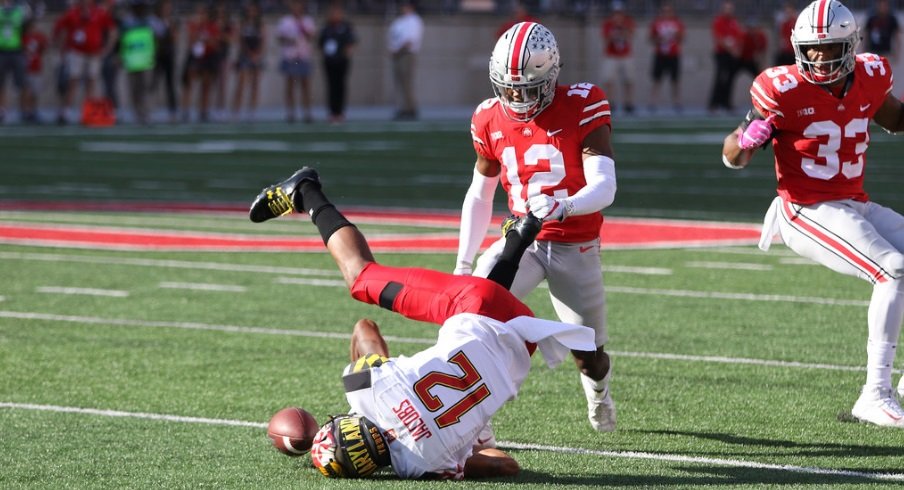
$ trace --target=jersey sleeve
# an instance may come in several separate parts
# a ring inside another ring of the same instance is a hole
[[[595,85],[590,85],[587,97],[579,98],[575,98],[581,102],[575,105],[575,109],[578,113],[578,126],[581,142],[590,133],[594,130],[602,126],[607,125],[611,126],[611,113],[609,101],[603,89]]]
[[[482,102],[475,110],[472,116],[470,128],[472,141],[475,151],[479,155],[490,160],[496,160],[489,145],[490,141],[489,136],[489,112],[499,101],[495,98],[490,98]]]
[[[771,114],[781,114],[779,102],[779,93],[775,88],[772,80],[766,74],[766,72],[762,72],[756,77],[751,86],[750,93],[753,106],[762,116],[767,117]]]
[[[892,68],[887,58],[873,53],[865,53],[857,55],[858,64],[862,64],[863,73],[867,76],[863,77],[867,92],[875,97],[870,115],[871,118],[880,107],[882,103],[893,88],[894,84]]]

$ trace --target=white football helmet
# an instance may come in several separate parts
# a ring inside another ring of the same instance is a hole
[[[519,121],[529,121],[551,104],[554,96],[560,67],[559,54],[555,38],[549,29],[540,24],[532,22],[520,22],[509,29],[498,39],[491,56],[489,66],[489,75],[495,94],[503,105],[508,116]]]
[[[790,38],[794,48],[797,67],[802,77],[809,82],[822,85],[836,82],[844,78],[854,70],[856,50],[860,40],[859,28],[851,11],[837,0],[816,0],[803,9],[796,22]],[[806,53],[808,48],[815,45],[842,44],[841,56],[832,60],[815,62],[810,60]]]

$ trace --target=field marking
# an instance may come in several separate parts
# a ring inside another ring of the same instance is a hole
[[[602,272],[621,273],[644,275],[673,275],[673,270],[669,268],[653,267],[624,266],[604,264],[602,268]]]
[[[611,451],[566,447],[506,442],[501,442],[498,446],[509,449],[534,450],[570,454],[582,454],[616,458],[637,459],[698,464],[708,464],[755,469],[783,471],[795,473],[863,478],[887,481],[904,481],[904,474],[898,473],[876,473],[826,468],[776,464],[730,459],[687,456],[664,453],[654,453],[634,451]]]
[[[735,270],[758,271],[772,271],[773,267],[769,264],[747,263],[720,262],[710,261],[690,261],[683,264],[687,267],[692,268],[697,268],[721,270]]]
[[[152,321],[95,317],[0,310],[0,318],[61,322],[130,327],[166,328],[251,334],[278,335],[348,340],[351,335],[341,333],[228,325],[210,324],[195,322]],[[608,351],[615,356],[678,361],[754,365],[758,366],[841,371],[862,372],[867,369],[863,366],[851,366],[814,363],[720,356],[686,355],[682,354],[620,351]],[[385,336],[387,341],[406,344],[431,345],[435,343],[435,339]]]
[[[860,300],[852,300],[829,298],[780,295],[770,294],[735,293],[685,290],[641,288],[614,286],[606,286],[606,291],[615,293],[649,295],[711,299],[720,299],[765,302],[783,302],[841,306],[854,306],[861,307],[870,305],[868,301]],[[538,287],[548,287],[544,282]]]
[[[77,295],[99,296],[124,298],[129,296],[129,291],[89,288],[66,287],[52,286],[40,286],[36,288],[36,293],[54,294]]]
[[[243,286],[218,284],[200,283],[168,282],[161,282],[157,287],[168,289],[180,289],[205,291],[228,292],[232,292],[243,293],[247,291],[247,288]]]
[[[0,252],[0,260],[28,260],[54,262],[68,262],[135,266],[186,269],[211,270],[230,272],[245,272],[267,274],[278,274],[322,276],[341,276],[340,272],[334,269],[320,269],[272,266],[250,265],[229,263],[155,259],[127,258],[111,256],[95,256],[67,254],[26,253],[14,252]]]
[[[639,451],[610,451],[582,448],[519,443],[515,442],[499,441],[499,448],[550,452],[563,454],[586,455],[627,459],[639,459],[668,462],[715,465],[763,470],[770,470],[796,473],[861,478],[886,481],[904,481],[904,474],[866,472],[826,468],[764,463],[734,459],[700,457],[663,453],[654,453]],[[233,427],[249,427],[263,430],[269,425],[265,423],[228,419],[220,419],[112,410],[7,402],[0,402],[0,408],[67,413],[108,417],[125,417],[170,422],[228,426]]]
[[[314,286],[339,287],[348,287],[344,280],[323,279],[313,278],[280,277],[278,277],[273,281],[279,284],[307,285]]]

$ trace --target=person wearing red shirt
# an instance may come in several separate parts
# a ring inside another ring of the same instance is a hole
[[[218,22],[211,17],[210,8],[200,2],[196,6],[194,19],[188,22],[186,27],[187,33],[187,46],[189,50],[186,58],[182,81],[183,86],[181,107],[183,112],[182,117],[183,122],[188,122],[192,95],[192,86],[198,84],[200,89],[199,100],[199,118],[201,122],[208,122],[209,115],[210,96],[214,81],[219,69],[220,57],[219,53],[221,34]]]
[[[734,14],[734,4],[730,0],[722,3],[720,14],[714,20],[712,24],[712,33],[714,45],[715,71],[715,77],[709,104],[709,110],[714,111],[718,109],[724,109],[730,112],[733,110],[731,99],[733,83],[738,67],[738,61],[742,50],[744,31]]]
[[[756,77],[761,71],[767,51],[768,43],[766,32],[758,22],[755,21],[750,23],[745,31],[738,63],[738,71],[749,73],[752,77]]]
[[[558,45],[551,31],[538,23],[518,23],[500,37],[491,54],[489,72],[495,96],[482,102],[475,110],[471,120],[471,137],[476,156],[471,184],[464,197],[455,274],[488,277],[497,265],[505,262],[508,250],[504,237],[493,244],[473,263],[491,221],[493,196],[499,184],[506,191],[509,209],[514,216],[525,217],[529,212],[544,222],[535,242],[520,261],[509,265],[518,270],[510,289],[518,297],[524,297],[546,280],[550,299],[560,320],[587,325],[596,331],[595,352],[573,352],[587,404],[589,422],[594,429],[607,433],[616,429],[616,408],[609,389],[611,374],[609,356],[603,348],[608,341],[605,297],[600,254],[600,231],[603,220],[602,211],[614,202],[617,187],[614,154],[611,142],[611,109],[605,91],[592,83],[559,84],[560,58]]]
[[[684,39],[685,29],[684,23],[676,16],[673,5],[668,2],[661,4],[659,15],[651,22],[649,34],[649,38],[654,50],[654,58],[652,70],[652,78],[653,82],[650,101],[651,111],[658,107],[660,86],[662,79],[667,76],[671,83],[671,94],[673,108],[679,113],[681,109],[680,94],[680,69],[681,47]]]
[[[796,21],[797,15],[794,5],[790,2],[786,2],[782,7],[782,11],[778,13],[776,18],[777,22],[776,44],[777,48],[774,61],[775,66],[791,65],[795,63],[795,55],[793,46],[791,42],[791,35]]]
[[[36,28],[33,21],[29,21],[24,25],[23,48],[26,59],[26,85],[27,89],[23,109],[23,118],[25,122],[34,123],[39,122],[37,111],[37,98],[41,91],[42,84],[43,56],[48,44],[48,37]]]
[[[56,22],[53,31],[53,44],[60,47],[62,71],[64,75],[65,89],[59,110],[58,123],[64,124],[69,120],[67,112],[73,101],[75,88],[78,81],[84,80],[84,98],[94,97],[95,82],[100,75],[102,57],[112,49],[112,37],[110,33],[115,27],[114,22],[107,10],[97,5],[94,0],[77,0]]]
[[[867,314],[866,380],[850,414],[858,420],[886,427],[904,428],[904,414],[892,386],[893,366],[904,314],[904,217],[899,212],[871,201],[863,186],[871,120],[890,133],[904,132],[904,104],[892,94],[893,76],[888,59],[872,53],[856,54],[860,36],[855,16],[837,0],[816,0],[803,9],[794,27],[792,41],[796,54],[796,64],[768,68],[754,80],[750,92],[753,107],[743,123],[723,139],[723,164],[736,170],[746,166],[754,152],[772,142],[778,194],[766,214],[759,248],[767,250],[776,232],[793,252],[837,272],[865,280],[873,286]],[[904,377],[898,382],[897,397],[904,397]],[[793,333],[798,328],[815,328],[811,325],[788,328]],[[808,284],[791,284],[804,291]],[[836,318],[834,323],[843,328],[860,326],[839,324]],[[775,320],[787,322],[794,320],[780,317]]]
[[[634,109],[632,88],[634,75],[632,53],[632,41],[635,30],[635,20],[625,12],[623,2],[617,1],[612,4],[612,15],[604,20],[601,25],[601,33],[604,45],[603,78],[605,87],[611,94],[616,83],[620,82],[624,109],[626,113],[632,113]]]

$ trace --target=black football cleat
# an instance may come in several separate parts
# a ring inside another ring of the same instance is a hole
[[[290,213],[296,210],[295,195],[301,183],[306,180],[319,183],[319,176],[314,168],[304,167],[297,171],[289,178],[279,183],[264,188],[251,204],[249,215],[251,221],[258,223]]]
[[[517,234],[519,238],[523,243],[528,244],[532,242],[539,233],[542,227],[542,221],[534,216],[532,213],[528,212],[525,216],[519,217],[513,215],[504,219],[502,225],[502,236],[508,238],[509,234],[513,232]]]

